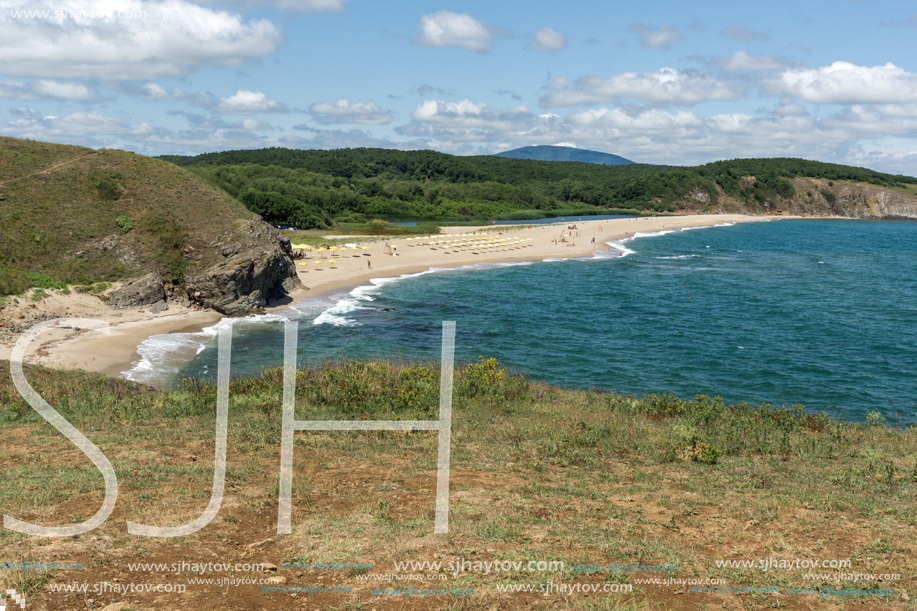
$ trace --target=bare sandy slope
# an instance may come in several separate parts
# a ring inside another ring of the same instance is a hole
[[[769,220],[777,217],[733,215],[692,215],[686,216],[582,221],[538,226],[498,226],[445,228],[445,235],[366,242],[355,236],[352,241],[360,250],[313,252],[297,266],[301,280],[308,289],[291,296],[293,302],[332,290],[362,284],[373,278],[392,277],[434,268],[460,267],[486,262],[537,261],[554,258],[577,258],[608,250],[607,242],[643,233],[680,228]],[[0,315],[7,322],[26,323],[41,316],[80,317],[106,321],[111,325],[109,334],[60,329],[48,332],[30,346],[24,360],[55,368],[82,369],[116,375],[128,370],[139,358],[137,347],[149,336],[168,333],[197,331],[218,321],[221,315],[211,311],[193,311],[170,306],[170,310],[154,315],[145,309],[114,312],[100,299],[86,295],[51,295],[37,303],[22,298],[19,305],[5,307]],[[0,341],[0,359],[10,359],[13,336]]]

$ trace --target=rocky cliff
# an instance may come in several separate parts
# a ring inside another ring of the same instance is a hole
[[[753,200],[743,200],[728,196],[720,190],[713,198],[705,191],[694,191],[682,208],[682,212],[768,214],[787,214],[803,216],[835,216],[866,219],[901,218],[917,219],[917,189],[890,189],[863,183],[824,180],[815,178],[796,178],[790,180],[796,192],[790,198],[773,197],[764,202]],[[753,185],[756,177],[743,177],[743,186]]]
[[[236,231],[218,236],[208,245],[213,253],[219,253],[222,260],[185,280],[185,291],[194,301],[228,315],[243,314],[265,306],[270,300],[282,297],[302,284],[298,280],[289,239],[281,235],[277,229],[258,219],[253,219]]]

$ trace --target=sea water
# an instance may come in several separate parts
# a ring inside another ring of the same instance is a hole
[[[234,321],[232,375],[251,374],[282,363],[282,320],[299,320],[300,364],[333,359],[380,356],[435,361],[439,356],[442,320],[456,320],[456,358],[461,361],[492,357],[537,379],[564,386],[606,389],[638,394],[671,392],[688,399],[699,392],[735,401],[791,406],[795,403],[847,419],[863,421],[867,413],[878,411],[894,422],[914,423],[917,400],[917,223],[837,220],[783,220],[644,234],[610,243],[611,250],[588,258],[512,264],[481,264],[455,270],[438,270],[392,278],[296,304],[293,309]],[[174,380],[178,376],[216,376],[215,329],[194,336],[157,336],[140,349],[149,353],[127,376],[146,381]],[[164,365],[169,343],[189,348],[197,342],[191,360],[182,366]]]

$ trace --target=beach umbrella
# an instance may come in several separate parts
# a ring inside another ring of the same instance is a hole
[[[306,266],[310,263],[303,261],[302,262],[298,262],[297,265],[302,266]]]
[[[323,261],[319,260],[312,262],[317,265],[323,263]]]

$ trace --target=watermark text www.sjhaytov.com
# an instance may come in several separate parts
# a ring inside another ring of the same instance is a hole
[[[64,20],[86,21],[94,19],[147,19],[147,12],[142,10],[134,11],[111,11],[107,12],[96,10],[57,10],[11,10],[10,14],[13,19],[30,19],[53,20],[59,21]]]

